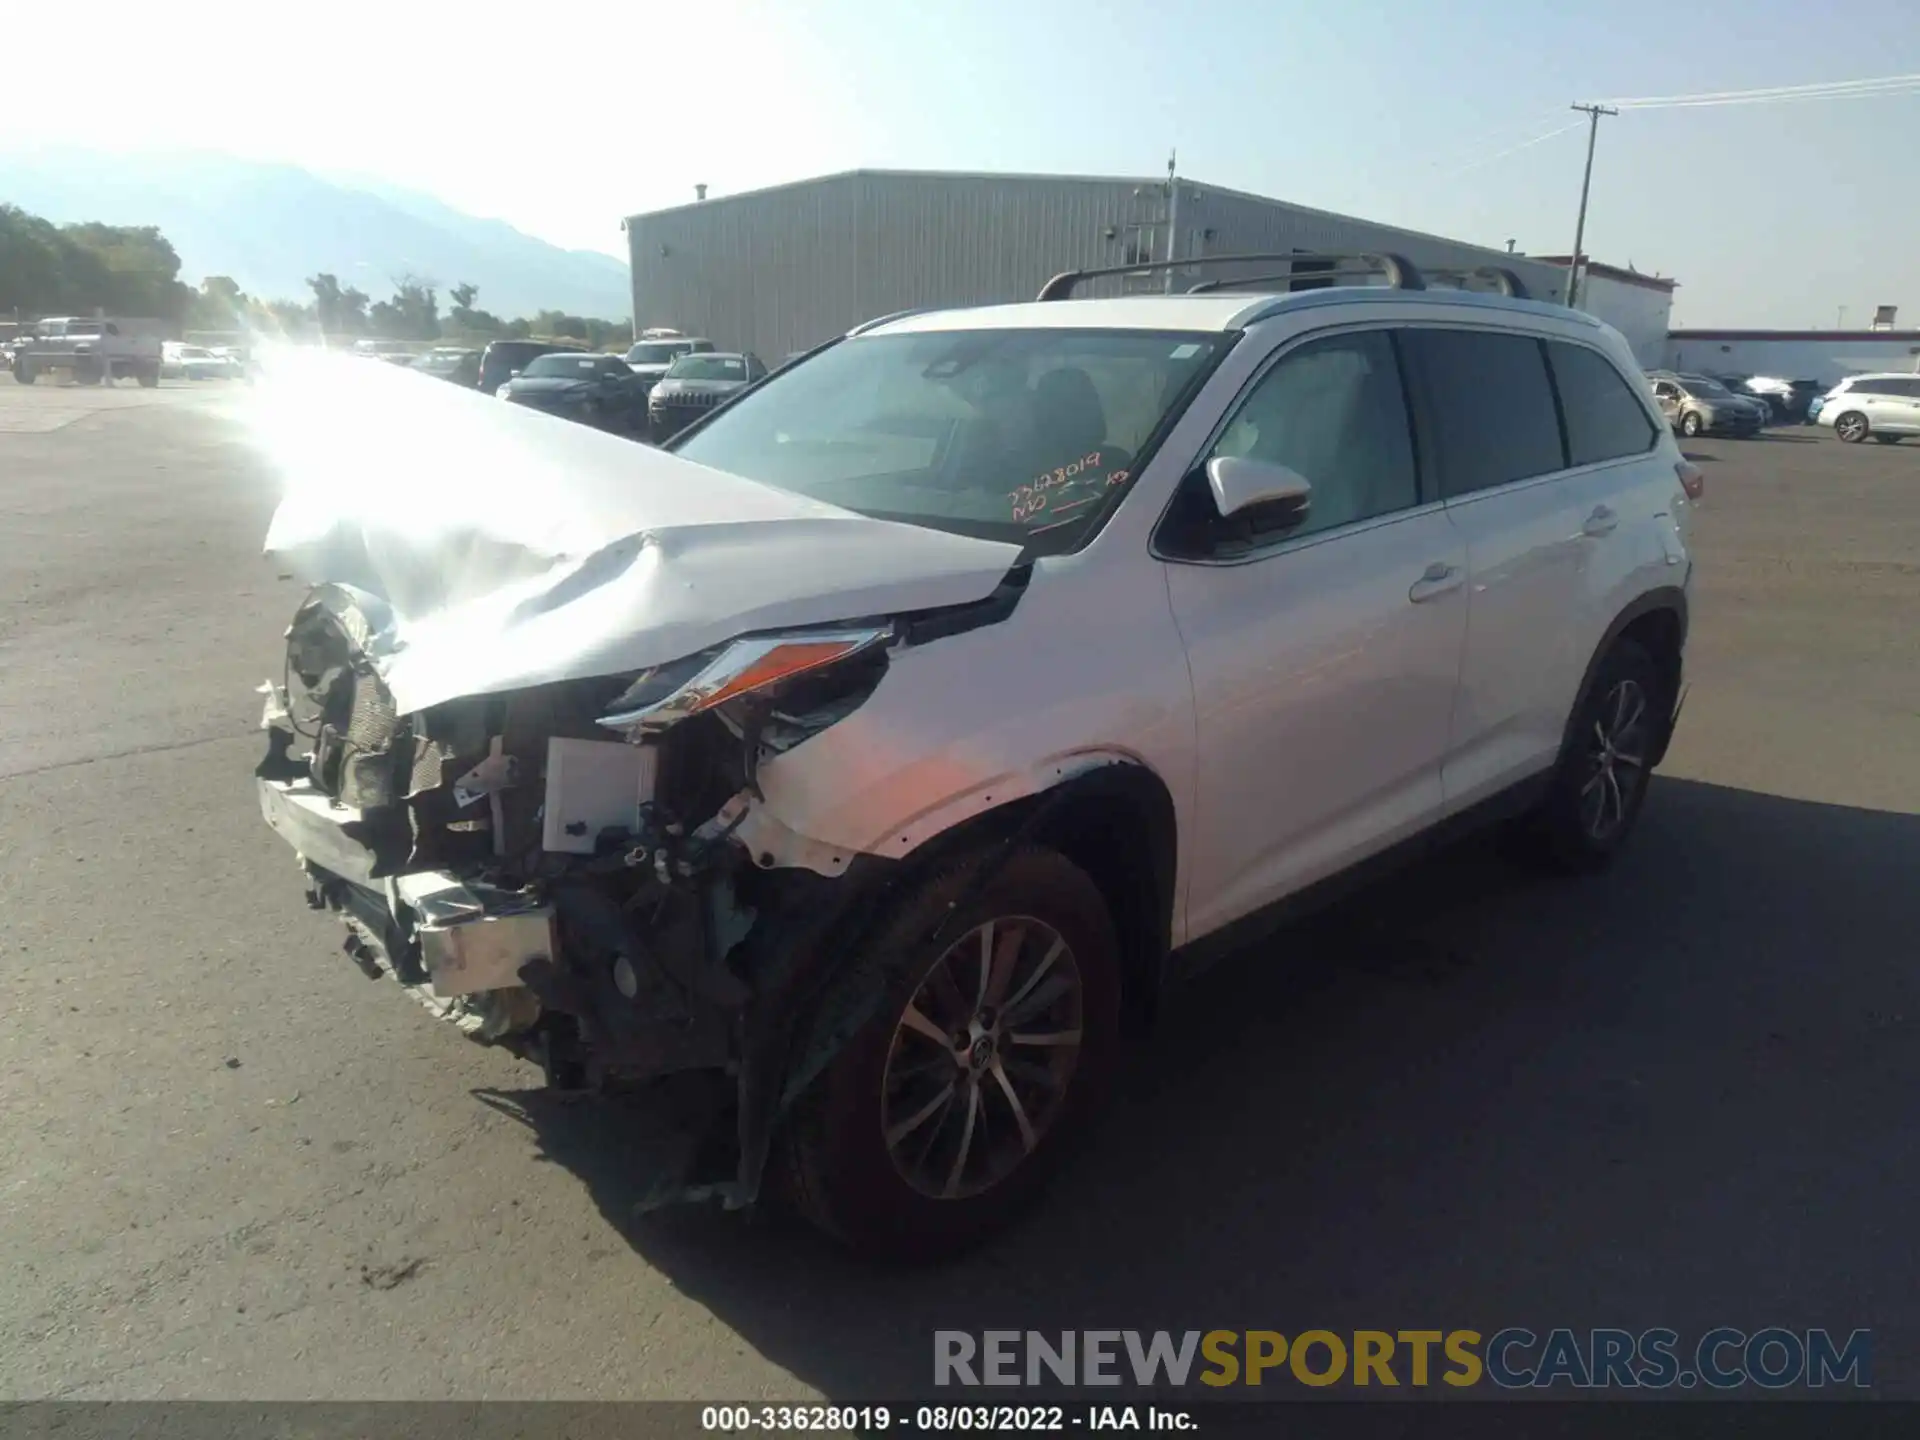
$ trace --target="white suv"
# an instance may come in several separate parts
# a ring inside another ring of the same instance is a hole
[[[1920,374],[1909,373],[1860,374],[1842,380],[1822,397],[1816,422],[1833,428],[1841,440],[1856,444],[1870,436],[1878,442],[1892,444],[1909,435],[1920,435]]]
[[[1124,1044],[1167,980],[1344,876],[1472,822],[1511,818],[1538,854],[1577,868],[1604,865],[1631,831],[1679,709],[1697,470],[1682,459],[1621,336],[1574,310],[1430,288],[1402,261],[1391,286],[1067,300],[907,315],[873,323],[761,382],[658,452],[366,366],[286,394],[270,439],[294,473],[267,547],[318,582],[289,629],[288,690],[270,681],[261,807],[303,859],[311,900],[349,922],[348,953],[478,1034],[540,1061],[552,1083],[584,1087],[700,1070],[717,1088],[705,1143],[662,1193],[752,1201],[771,1153],[806,1211],[853,1245],[893,1254],[950,1250],[996,1226],[1033,1192],[1103,1100]],[[373,446],[343,434],[339,414],[366,415]]]

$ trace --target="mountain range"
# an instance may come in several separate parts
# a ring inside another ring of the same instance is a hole
[[[159,226],[182,259],[181,279],[195,285],[209,275],[231,276],[245,292],[267,299],[311,300],[306,278],[324,271],[380,300],[391,293],[396,276],[413,275],[434,281],[442,291],[461,282],[479,287],[478,307],[507,318],[547,310],[617,320],[632,310],[627,264],[599,252],[562,249],[496,220],[469,216],[425,194],[374,182],[324,177],[296,166],[197,153],[122,155],[66,149],[0,153],[0,198],[57,223],[92,221]]]

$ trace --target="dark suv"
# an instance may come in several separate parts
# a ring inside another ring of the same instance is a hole
[[[481,355],[479,373],[475,388],[488,395],[495,395],[500,387],[538,356],[560,352],[573,353],[582,350],[581,346],[530,340],[515,340],[490,341]]]

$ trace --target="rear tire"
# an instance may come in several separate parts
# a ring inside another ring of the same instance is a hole
[[[1681,418],[1681,435],[1691,438],[1698,437],[1704,430],[1704,424],[1697,412],[1688,412]]]
[[[893,975],[876,1014],[847,1044],[797,1106],[784,1138],[792,1196],[806,1217],[849,1247],[885,1259],[927,1259],[959,1252],[1006,1226],[1032,1202],[1107,1099],[1120,1047],[1121,967],[1112,921],[1102,893],[1085,872],[1055,851],[1034,847],[1018,850],[974,898],[949,917],[948,908],[969,889],[974,867],[963,863],[940,871],[919,887],[868,946],[847,961],[847,974],[873,974],[875,962],[897,962],[925,944],[945,919],[951,940],[941,955],[921,955]]]
[[[33,386],[37,378],[37,372],[31,364],[22,361],[14,368],[14,376],[17,384]]]
[[[1836,418],[1834,426],[1836,434],[1841,441],[1856,444],[1866,439],[1871,430],[1866,416],[1860,412],[1846,412]]]
[[[1884,445],[1893,445],[1898,444],[1903,437],[1896,435],[1888,435],[1876,434],[1871,437],[1877,442]]]
[[[1608,866],[1633,832],[1650,783],[1652,759],[1673,704],[1655,661],[1639,643],[1625,638],[1617,640],[1602,660],[1572,722],[1546,796],[1524,827],[1530,853],[1554,869],[1574,873],[1594,872]]]
[[[159,385],[160,377],[157,368],[144,368],[137,372],[137,377],[139,385],[144,388],[155,388]]]

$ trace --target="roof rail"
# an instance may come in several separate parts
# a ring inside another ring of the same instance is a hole
[[[1248,253],[1204,256],[1062,272],[1049,279],[1036,297],[1040,301],[1067,300],[1081,281],[1102,277],[1249,263],[1287,262],[1288,272],[1226,281],[1203,281],[1189,288],[1187,293],[1194,294],[1285,280],[1324,282],[1332,276],[1376,274],[1382,276],[1386,285],[1396,289],[1417,290],[1426,288],[1421,273],[1408,259],[1394,254],[1367,252],[1329,253],[1281,252]],[[1303,263],[1326,265],[1331,268],[1299,272],[1293,268]]]
[[[1462,268],[1430,269],[1424,272],[1427,277],[1459,281],[1463,282],[1478,279],[1490,282],[1499,294],[1509,298],[1524,299],[1534,298],[1525,283],[1517,273],[1508,268],[1496,266],[1482,266]],[[1466,285],[1462,283],[1459,288],[1465,289]]]
[[[927,307],[923,306],[900,310],[872,318],[857,325],[846,333],[846,339],[858,336],[895,321],[930,312],[941,307]]]

